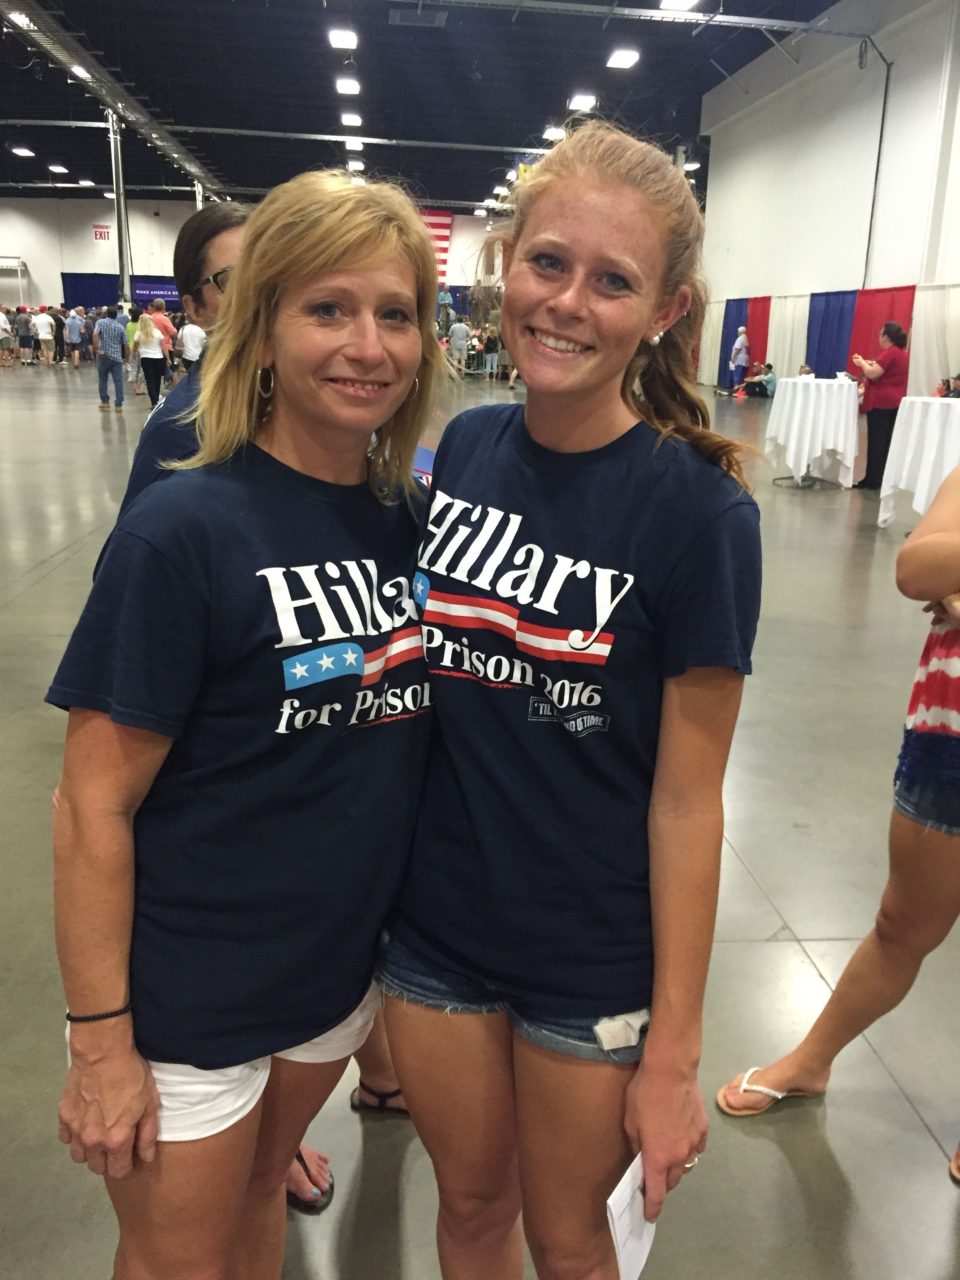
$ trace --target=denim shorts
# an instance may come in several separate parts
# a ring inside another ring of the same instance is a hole
[[[908,786],[902,780],[896,784],[894,794],[894,808],[905,817],[932,830],[953,836],[960,836],[960,788],[943,780],[931,779]]]
[[[377,979],[385,995],[399,998],[427,1008],[442,1010],[450,1014],[478,1014],[505,1013],[514,1032],[532,1044],[564,1055],[592,1061],[620,1064],[634,1064],[641,1060],[649,1015],[647,1009],[614,1017],[567,1017],[542,1013],[479,976],[471,976],[429,959],[394,937],[385,941],[378,966]]]

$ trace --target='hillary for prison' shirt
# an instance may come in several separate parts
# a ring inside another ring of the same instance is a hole
[[[225,464],[173,474],[143,492],[120,519],[101,560],[92,591],[46,699],[59,707],[100,710],[122,725],[151,730],[175,741],[134,823],[136,889],[130,972],[136,1043],[145,1057],[209,1068],[236,1064],[310,1040],[349,1016],[369,987],[381,923],[397,897],[411,839],[429,732],[429,692],[411,583],[419,528],[407,505],[381,505],[366,485],[339,487],[298,473],[252,444]]]
[[[758,507],[737,484],[683,441],[665,438],[643,421],[604,448],[574,455],[539,447],[526,430],[521,406],[498,406],[467,411],[448,427],[438,452],[414,589],[422,614],[424,646],[437,722],[410,870],[393,924],[396,935],[417,951],[492,982],[538,1011],[575,1016],[617,1015],[650,1003],[653,979],[646,818],[655,767],[664,681],[692,667],[726,666],[747,674],[759,609],[761,567]]]

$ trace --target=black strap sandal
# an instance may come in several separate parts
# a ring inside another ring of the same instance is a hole
[[[333,1173],[331,1169],[329,1183],[326,1191],[315,1197],[304,1199],[289,1191],[286,1194],[287,1206],[308,1215],[316,1215],[328,1208],[333,1199],[335,1187]],[[297,1149],[296,1160],[310,1181],[311,1176],[301,1150]]]
[[[350,1109],[356,1113],[369,1113],[381,1117],[410,1118],[410,1111],[404,1107],[392,1107],[388,1105],[390,1101],[402,1095],[402,1089],[384,1092],[372,1089],[361,1080],[359,1086],[352,1091],[350,1097]],[[361,1090],[378,1101],[371,1103],[364,1100],[361,1095]]]

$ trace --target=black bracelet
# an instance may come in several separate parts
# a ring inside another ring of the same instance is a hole
[[[70,1023],[88,1023],[106,1020],[121,1016],[131,1012],[132,1006],[129,1000],[126,1005],[121,1008],[111,1011],[90,1015],[76,1015],[66,1012],[66,1020]]]

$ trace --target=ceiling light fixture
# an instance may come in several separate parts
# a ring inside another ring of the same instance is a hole
[[[355,50],[357,48],[358,40],[357,34],[352,30],[335,28],[328,31],[328,39],[332,48],[339,49]]]
[[[630,48],[622,48],[613,50],[608,59],[606,64],[608,68],[621,69],[627,69],[631,68],[638,62],[640,55],[638,50]]]
[[[67,168],[58,164],[53,164],[48,166],[48,170],[52,173],[59,174],[65,174],[69,172]]]
[[[483,218],[487,216],[486,209],[482,208],[475,208],[473,212],[473,216]]]
[[[498,185],[493,188],[493,195],[504,197],[509,195],[509,191],[507,187]]]
[[[666,10],[683,11],[683,12],[692,10],[698,2],[698,0],[660,0],[660,8]]]
[[[71,73],[79,79],[86,81],[91,80],[91,73],[78,64],[76,64],[70,67]]]
[[[96,184],[91,180],[86,179],[82,179],[77,183],[81,187],[92,187]]]
[[[572,95],[568,101],[568,108],[573,111],[578,112],[589,113],[595,108],[597,101],[596,96],[592,94],[583,92],[579,92]]]
[[[701,168],[701,162],[697,161],[688,161],[684,163],[684,170],[689,173],[697,171]]]
[[[514,183],[517,178],[517,173],[516,169],[509,169],[506,174],[506,181],[510,183]]]
[[[364,171],[365,165],[363,161],[355,159],[352,159],[347,162],[347,170],[355,173]]]
[[[362,119],[360,115],[355,113],[346,112],[341,114],[341,122],[344,127],[362,127]]]
[[[358,139],[351,138],[347,138],[344,144],[347,151],[357,152],[362,151],[364,146],[363,142]]]
[[[353,185],[365,185],[366,181],[364,177],[355,176],[352,180]]]
[[[115,192],[111,191],[105,191],[104,194],[105,198],[112,200],[116,199]]]
[[[498,205],[498,200],[492,197],[488,197],[483,203],[486,208],[496,208]]]
[[[36,154],[31,150],[22,146],[16,146],[11,148],[13,154],[18,156],[32,158]]]
[[[553,142],[562,140],[566,135],[566,131],[562,127],[556,126],[548,126],[544,131],[542,136],[545,140]]]
[[[15,11],[8,15],[10,20],[23,30],[36,30],[35,24],[23,13],[19,11]]]
[[[337,93],[345,96],[350,95],[358,95],[360,92],[360,82],[354,79],[343,77],[338,77],[335,82],[335,86]]]

